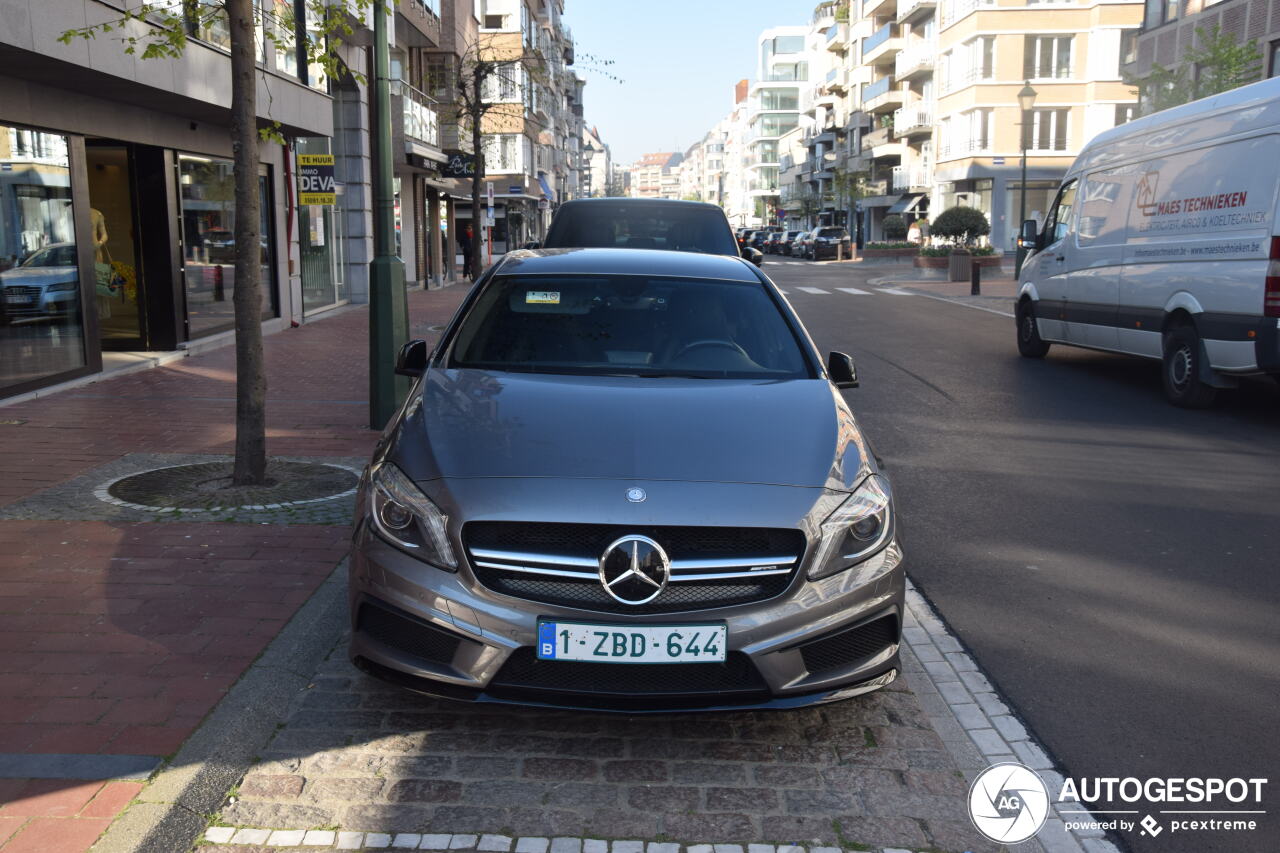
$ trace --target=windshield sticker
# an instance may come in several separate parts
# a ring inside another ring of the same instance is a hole
[[[547,304],[556,305],[560,304],[560,293],[555,291],[526,291],[526,304]]]

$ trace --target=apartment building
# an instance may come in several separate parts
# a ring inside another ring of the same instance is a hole
[[[580,192],[582,197],[602,197],[610,194],[613,181],[613,167],[611,151],[608,145],[604,143],[597,127],[583,127],[580,146],[581,156],[581,167]]]
[[[477,60],[502,64],[499,73],[487,77],[482,97],[489,107],[481,128],[486,182],[494,184],[494,219],[491,225],[482,222],[477,232],[490,243],[489,254],[497,255],[543,236],[556,206],[580,192],[581,144],[583,126],[582,79],[573,74],[574,52],[572,33],[563,23],[564,0],[474,0],[479,24],[476,44],[463,58],[463,64]],[[470,207],[457,210],[458,218],[470,221]]]
[[[1064,172],[1085,144],[1098,133],[1133,118],[1137,91],[1121,79],[1120,58],[1142,20],[1142,4],[1133,2],[1085,2],[1013,5],[1014,0],[939,0],[935,147],[936,152],[931,209],[938,210],[962,203],[985,211],[991,223],[991,245],[1012,252],[1017,231],[1022,184],[1019,174],[1022,130],[1027,143],[1026,209],[1029,217],[1042,218]],[[1038,94],[1024,128],[1016,95],[1027,80]]]
[[[1216,27],[1242,45],[1246,40],[1255,42],[1263,57],[1261,74],[1268,77],[1280,76],[1280,6],[1260,0],[1221,0],[1217,2],[1197,0],[1149,0],[1145,3],[1141,29],[1122,46],[1122,61],[1125,74],[1131,79],[1139,80],[1147,76],[1156,65],[1171,69],[1186,65],[1186,53],[1196,42],[1196,29],[1211,33]]]
[[[805,26],[784,26],[767,29],[758,37],[756,79],[749,89],[745,146],[746,194],[754,220],[762,224],[780,224],[783,219],[779,181],[779,139],[800,124],[802,91],[807,91],[813,54],[809,28]]]
[[[630,166],[631,180],[629,195],[642,198],[679,198],[679,167],[684,155],[677,152],[654,152],[641,155],[640,159]]]

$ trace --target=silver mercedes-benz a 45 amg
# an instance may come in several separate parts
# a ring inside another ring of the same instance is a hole
[[[825,364],[783,297],[760,270],[736,257],[625,249],[513,251],[478,281],[433,350],[415,340],[402,350],[396,370],[417,377],[406,403],[389,424],[361,481],[350,583],[351,660],[374,675],[425,693],[459,699],[629,711],[796,706],[848,697],[884,686],[896,678],[903,609],[904,574],[891,488],[839,389],[857,386],[850,357],[833,352]]]

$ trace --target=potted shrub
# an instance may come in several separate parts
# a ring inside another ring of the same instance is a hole
[[[949,265],[951,281],[966,281],[969,277],[969,271],[971,251],[978,239],[990,233],[990,225],[985,215],[975,208],[958,205],[943,211],[933,220],[930,230],[932,236],[942,238],[950,242]]]
[[[892,242],[904,240],[907,236],[908,230],[907,224],[901,216],[896,214],[890,214],[883,219],[882,226],[886,240]]]

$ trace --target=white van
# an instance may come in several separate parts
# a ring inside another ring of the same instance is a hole
[[[1280,78],[1273,78],[1133,121],[1098,135],[1081,153],[1066,175],[1040,234],[1034,221],[1024,222],[1019,241],[1032,252],[1021,270],[1017,312],[1017,346],[1024,357],[1043,358],[1051,342],[1162,359],[1165,394],[1176,406],[1209,406],[1219,388],[1234,387],[1240,375],[1267,373],[1280,378],[1280,193]]]

